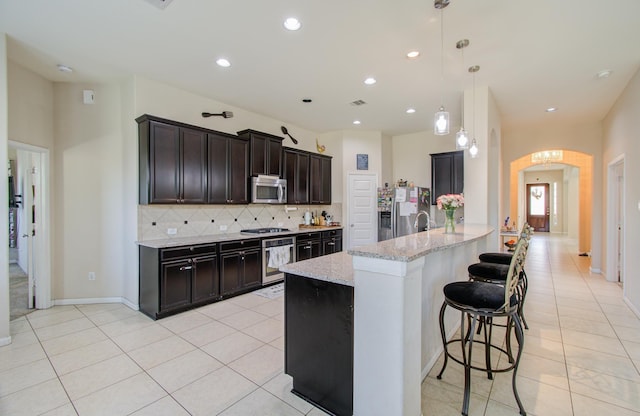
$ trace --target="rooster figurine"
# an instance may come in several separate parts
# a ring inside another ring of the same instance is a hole
[[[316,146],[319,153],[323,153],[326,149],[325,145],[320,145],[317,138],[316,139]]]

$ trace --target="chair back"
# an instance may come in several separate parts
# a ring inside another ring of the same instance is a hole
[[[503,307],[506,312],[509,312],[511,305],[511,298],[516,292],[520,275],[523,269],[525,261],[527,248],[530,241],[526,238],[520,238],[517,243],[510,264],[509,269],[505,283],[505,303]]]

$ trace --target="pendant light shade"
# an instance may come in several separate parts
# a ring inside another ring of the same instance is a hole
[[[461,127],[459,131],[456,134],[456,149],[459,150],[464,150],[469,148],[469,138],[467,132],[464,128],[465,127]]]
[[[437,113],[435,113],[434,122],[434,135],[445,135],[449,134],[449,112],[445,111],[444,107],[442,105]]]
[[[477,158],[479,150],[478,146],[477,145],[476,139],[474,138],[471,143],[471,148],[470,146],[469,151],[471,158]]]

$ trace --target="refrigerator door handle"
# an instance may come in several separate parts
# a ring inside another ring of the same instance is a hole
[[[396,202],[395,198],[392,199],[391,208],[391,238],[395,238],[397,237],[396,232],[397,223],[396,210]]]

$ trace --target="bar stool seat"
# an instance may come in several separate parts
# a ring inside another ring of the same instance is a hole
[[[483,253],[479,255],[479,260],[482,262],[492,263],[505,265],[509,265],[512,257],[514,253],[492,252],[487,253]]]

